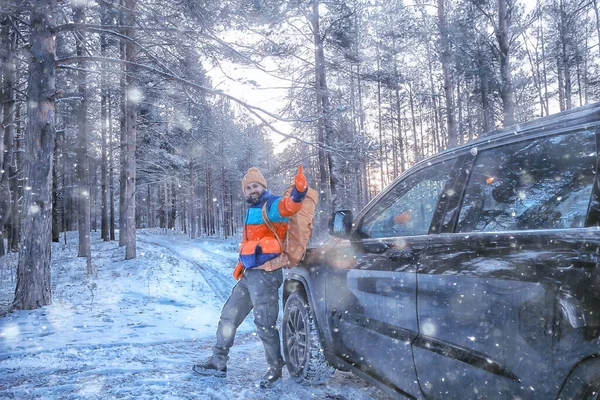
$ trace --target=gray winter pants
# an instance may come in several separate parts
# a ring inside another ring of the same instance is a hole
[[[233,344],[236,331],[254,307],[254,322],[257,328],[258,334],[263,343],[266,359],[270,368],[280,369],[285,365],[281,353],[280,338],[277,326],[279,294],[278,290],[283,281],[283,273],[281,269],[269,272],[259,269],[248,269],[234,287],[231,294],[222,309],[217,331],[216,343],[213,349],[212,361],[216,366],[223,367],[227,364],[229,350]]]

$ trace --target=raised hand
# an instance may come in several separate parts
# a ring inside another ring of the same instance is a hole
[[[411,219],[411,214],[412,210],[408,210],[403,213],[396,215],[393,219],[396,224],[407,224]]]
[[[300,192],[305,192],[308,188],[305,175],[303,173],[303,168],[302,164],[300,164],[294,181],[296,189]]]

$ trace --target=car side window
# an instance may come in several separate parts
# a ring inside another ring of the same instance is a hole
[[[438,200],[447,181],[454,162],[453,160],[433,165],[419,171],[400,182],[377,203],[365,216],[359,229],[360,235],[365,238],[381,238],[386,237],[424,235],[428,233],[431,222]]]
[[[457,228],[457,232],[483,232],[511,230],[558,229],[584,227],[596,170],[596,148],[595,133],[590,131],[579,131],[505,146],[499,148],[482,151],[478,154],[465,192]]]

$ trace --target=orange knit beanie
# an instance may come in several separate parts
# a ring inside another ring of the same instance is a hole
[[[242,190],[243,192],[246,186],[246,185],[252,182],[256,182],[267,188],[267,184],[265,179],[258,168],[254,167],[253,167],[248,170],[247,174],[243,177],[242,182]]]

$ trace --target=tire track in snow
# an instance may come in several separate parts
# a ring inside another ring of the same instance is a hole
[[[163,340],[148,342],[114,343],[92,344],[71,344],[64,348],[58,349],[52,348],[48,349],[40,348],[33,350],[11,351],[11,352],[0,353],[0,363],[13,358],[36,356],[43,356],[47,354],[52,354],[58,352],[65,352],[65,354],[69,354],[81,352],[100,351],[123,347],[138,348],[142,349],[149,346],[151,347],[168,346],[170,345],[175,346],[185,342],[191,342],[199,349],[209,349],[214,345],[212,337],[198,340]]]
[[[200,273],[203,277],[211,289],[221,301],[225,302],[229,296],[232,286],[231,279],[227,279],[224,275],[219,272],[211,271],[213,273],[210,274],[205,271],[205,267],[194,261],[187,259],[186,261],[190,262]]]
[[[138,236],[137,240],[143,243],[164,248],[168,250],[182,260],[190,263],[200,274],[204,279],[209,287],[217,297],[221,301],[225,302],[229,296],[230,293],[233,286],[233,277],[229,278],[218,268],[207,263],[203,265],[189,256],[182,254],[179,248],[172,246],[167,243],[158,241],[154,241],[145,237],[141,238]],[[222,259],[224,264],[230,264],[236,260],[226,256],[209,250],[202,249],[210,253],[211,258],[218,258]]]

